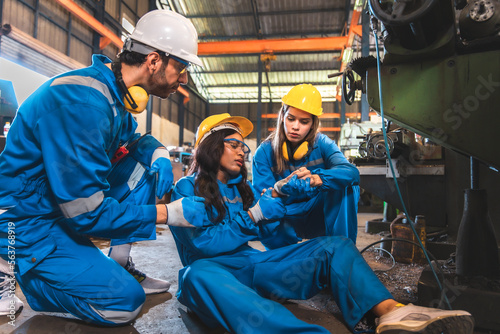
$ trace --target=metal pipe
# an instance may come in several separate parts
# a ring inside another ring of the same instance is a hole
[[[471,156],[470,159],[470,175],[471,189],[479,189],[479,161]]]
[[[362,48],[362,57],[368,57],[370,53],[370,45],[369,41],[370,37],[370,18],[369,13],[365,11],[361,13],[362,25],[362,36],[361,40]],[[362,94],[360,106],[361,117],[361,121],[369,121],[369,105],[367,99],[366,94]]]

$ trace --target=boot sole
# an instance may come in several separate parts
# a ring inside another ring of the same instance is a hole
[[[430,321],[417,326],[406,326],[402,323],[399,323],[384,325],[377,329],[376,333],[379,334],[449,334],[473,334],[474,326],[474,321],[472,316],[466,315],[461,316],[451,316],[436,318]]]

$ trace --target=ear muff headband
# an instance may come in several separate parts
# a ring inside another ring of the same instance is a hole
[[[286,161],[290,161],[291,156],[293,161],[299,160],[303,158],[310,152],[309,145],[307,141],[305,141],[300,145],[293,151],[289,145],[287,145],[287,141],[285,141],[282,146],[283,156]]]

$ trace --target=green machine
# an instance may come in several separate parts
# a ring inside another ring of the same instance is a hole
[[[500,153],[497,147],[497,132],[500,122],[500,2],[495,0],[368,0],[372,17],[372,29],[383,44],[383,53],[381,57],[380,78],[385,118],[448,149],[470,158],[470,189],[465,190],[464,209],[458,232],[456,247],[456,271],[442,282],[454,308],[466,309],[474,315],[477,325],[481,328],[500,330],[500,321],[496,313],[500,306],[500,268],[497,243],[493,226],[488,214],[486,190],[478,188],[478,165],[482,164],[497,172],[500,168]],[[343,74],[343,94],[347,104],[353,103],[356,89],[363,91],[371,108],[380,113],[379,82],[376,60],[372,56],[353,60]],[[419,283],[419,303],[429,305],[438,300],[444,308],[442,295],[429,272],[424,270]],[[477,276],[487,283],[483,289],[478,287]],[[450,170],[454,166],[445,166],[445,170]],[[449,196],[462,196],[458,192]]]
[[[435,0],[385,1],[369,0],[373,16],[380,21],[384,50],[381,72],[381,79],[385,117],[443,146],[476,158],[496,169],[500,169],[500,154],[485,143],[494,143],[496,139],[496,128],[500,121],[500,113],[496,112],[500,104],[500,36],[500,3],[495,0],[476,0],[464,6],[458,18],[460,33],[455,24],[455,8],[450,0]],[[377,69],[373,61],[366,61],[361,65],[348,67],[344,76],[344,95],[348,103],[353,89],[361,87],[366,94],[369,105],[376,111],[380,111],[379,91]],[[351,71],[358,69],[362,82],[354,82]]]
[[[385,64],[381,69],[382,87],[385,117],[413,131],[426,137],[443,146],[474,157],[497,169],[500,169],[500,154],[486,143],[495,143],[497,136],[496,129],[500,121],[500,114],[498,110],[500,103],[500,49],[478,53],[460,54],[408,64]],[[368,70],[367,81],[367,98],[370,106],[376,110],[380,110],[380,106],[376,68]]]

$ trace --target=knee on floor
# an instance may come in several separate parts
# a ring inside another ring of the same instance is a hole
[[[98,309],[94,306],[93,308],[101,317],[104,321],[109,322],[113,325],[120,325],[128,323],[134,320],[140,312],[145,301],[145,295],[144,291],[141,286],[137,284],[138,288],[134,287],[130,287],[128,291],[127,295],[122,297],[121,300],[116,300],[114,305],[110,306],[105,309]]]

